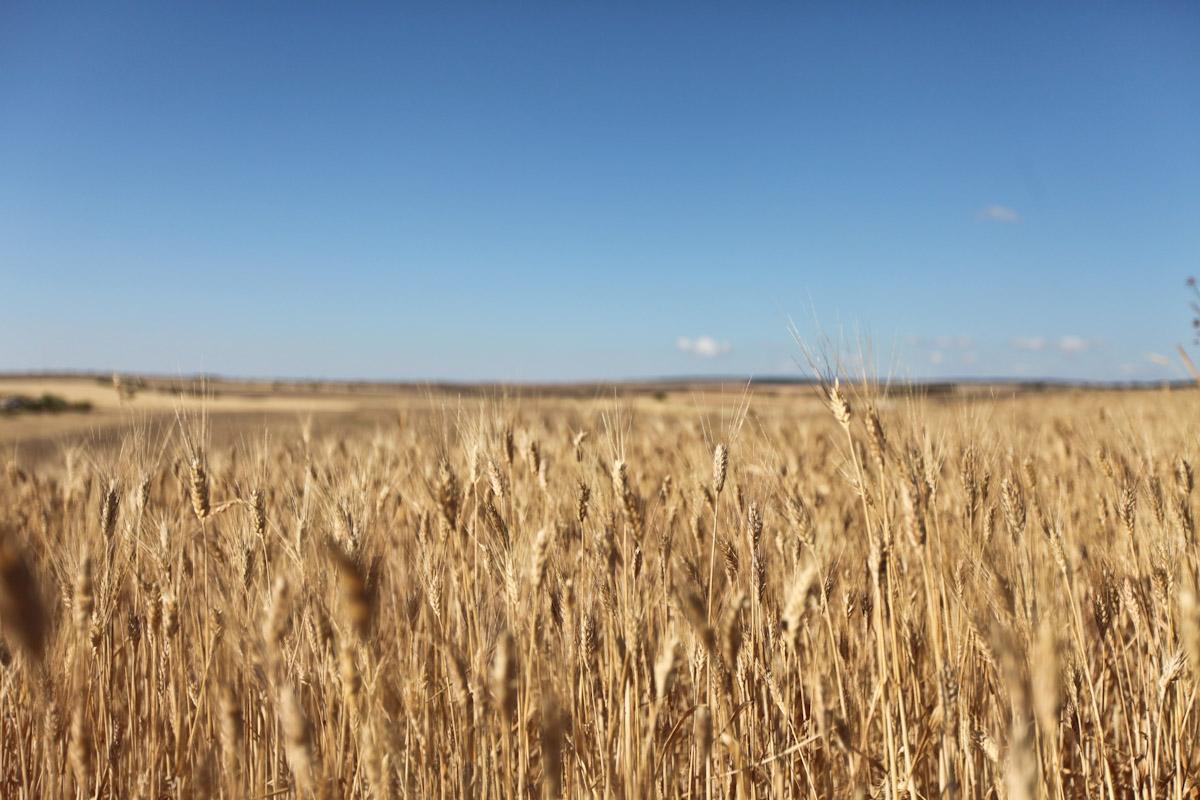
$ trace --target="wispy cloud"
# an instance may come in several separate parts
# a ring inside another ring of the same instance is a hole
[[[1153,352],[1147,352],[1146,357],[1147,361],[1156,365],[1164,367],[1170,366],[1171,362],[1170,358],[1164,354]]]
[[[1089,351],[1093,351],[1102,346],[1102,341],[1071,334],[1052,339],[1044,336],[1031,336],[1017,337],[1010,340],[1010,345],[1014,350],[1032,353],[1052,352],[1070,358]]]
[[[1075,335],[1068,335],[1062,337],[1057,343],[1057,348],[1062,352],[1068,354],[1080,353],[1091,348],[1094,343],[1082,337]]]
[[[1002,223],[1017,223],[1021,221],[1021,217],[1017,211],[1009,207],[996,204],[985,206],[979,213],[977,218],[981,220]]]
[[[679,337],[676,342],[676,346],[680,351],[704,358],[711,358],[728,353],[732,348],[728,342],[721,342],[708,335],[703,335],[695,338]]]
[[[1010,341],[1014,349],[1023,351],[1036,352],[1044,351],[1051,347],[1064,354],[1070,355],[1079,353],[1095,348],[1099,342],[1077,335],[1065,335],[1053,341],[1042,336],[1034,336],[1018,337]]]
[[[1012,341],[1013,347],[1019,350],[1030,351],[1040,351],[1046,349],[1047,341],[1044,337],[1036,336],[1030,336],[1028,337],[1018,337]]]

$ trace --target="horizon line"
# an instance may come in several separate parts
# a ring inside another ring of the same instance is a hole
[[[777,373],[673,374],[636,377],[527,380],[428,378],[337,378],[313,376],[258,376],[229,374],[209,371],[184,373],[90,369],[51,369],[47,370],[0,370],[0,380],[31,379],[81,379],[110,380],[114,377],[160,381],[207,381],[259,383],[358,385],[386,387],[456,386],[463,387],[493,386],[536,387],[546,386],[569,387],[604,385],[709,384],[817,385],[822,381],[818,376],[791,376]],[[865,380],[875,384],[909,387],[1001,384],[1028,387],[1038,386],[1103,388],[1108,387],[1187,387],[1197,384],[1192,378],[1150,379],[1083,379],[1048,376],[956,376],[901,379],[893,377],[854,376],[846,382],[859,383]]]

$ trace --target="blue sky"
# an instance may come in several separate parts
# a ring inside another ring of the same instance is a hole
[[[1172,377],[1179,369],[1160,358],[1191,338],[1184,279],[1200,267],[1200,7],[1190,3],[722,4],[436,4],[378,9],[292,4],[6,4],[0,10],[0,370],[80,368],[296,376],[534,380],[719,373],[794,374],[797,351],[786,330],[868,341],[882,371],[906,377],[1035,376],[1105,379]]]

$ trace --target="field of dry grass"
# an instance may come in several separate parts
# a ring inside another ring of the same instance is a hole
[[[567,396],[431,393],[314,398],[104,402],[93,419],[42,432],[34,419],[5,421],[0,499],[0,796],[17,798],[520,797],[1008,797],[1192,798],[1200,786],[1200,626],[1193,475],[1198,449],[1194,392],[1051,392],[996,399],[887,397],[845,385],[816,389]]]

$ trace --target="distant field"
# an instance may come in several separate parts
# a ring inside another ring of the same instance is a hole
[[[197,413],[203,409],[211,418],[213,435],[222,441],[264,427],[294,427],[302,420],[311,418],[321,425],[371,425],[401,412],[445,414],[484,404],[590,407],[609,403],[615,396],[632,406],[700,411],[740,397],[746,389],[745,383],[650,383],[535,386],[351,384],[328,382],[256,382],[250,381],[141,379],[145,385],[122,398],[108,377],[0,377],[0,396],[52,394],[69,402],[89,402],[93,409],[88,413],[0,415],[0,446],[19,452],[25,460],[41,460],[66,443],[82,442],[102,445],[137,427],[171,428],[178,412]],[[806,386],[774,386],[754,390],[761,402],[813,402],[814,390]]]
[[[369,424],[401,410],[440,412],[479,403],[584,407],[602,405],[617,397],[631,407],[643,407],[660,411],[668,407],[684,413],[702,413],[731,403],[748,390],[745,381],[653,381],[610,384],[488,385],[362,383],[207,379],[127,378],[126,383],[141,383],[131,396],[120,397],[109,376],[0,376],[0,399],[13,395],[39,396],[48,393],[72,403],[89,402],[93,409],[86,413],[0,415],[0,448],[18,449],[25,459],[41,459],[65,443],[80,441],[97,444],[112,441],[133,426],[173,426],[177,411],[194,412],[203,409],[211,415],[216,436],[240,435],[261,426],[292,425],[308,416],[332,424]],[[930,402],[977,402],[983,399],[1092,391],[1081,387],[1010,383],[971,383],[892,388],[894,392],[914,393]],[[819,393],[811,384],[757,383],[752,388],[756,408],[788,407],[805,409],[813,405]],[[1153,387],[1139,389],[1137,393],[1164,391]]]

